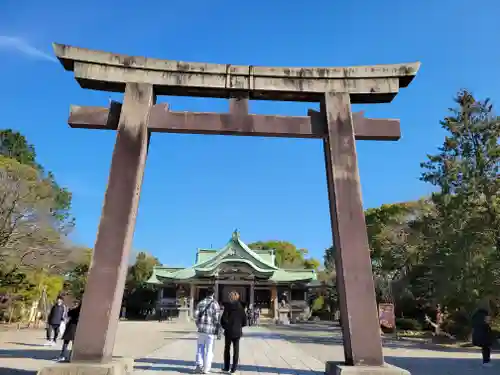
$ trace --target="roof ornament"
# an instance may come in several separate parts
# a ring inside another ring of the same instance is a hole
[[[232,240],[235,241],[239,240],[239,233],[237,229],[235,229],[232,235]]]

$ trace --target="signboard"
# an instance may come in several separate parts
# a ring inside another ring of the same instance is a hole
[[[382,303],[378,305],[379,316],[379,320],[380,326],[389,329],[395,329],[395,319],[394,304],[388,303]]]

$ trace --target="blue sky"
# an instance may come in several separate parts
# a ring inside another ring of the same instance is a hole
[[[411,2],[398,0],[318,1],[255,0],[251,2],[223,1],[137,1],[127,0],[71,2],[66,1],[0,0],[0,119],[2,127],[18,129],[35,145],[40,162],[55,173],[58,181],[74,192],[73,211],[78,221],[73,239],[91,247],[95,239],[115,136],[113,132],[70,129],[67,125],[68,105],[106,105],[110,94],[81,89],[74,80],[52,57],[51,43],[56,42],[121,53],[179,60],[258,65],[293,66],[344,66],[422,61],[421,71],[409,88],[403,89],[391,104],[356,106],[372,117],[401,118],[403,137],[399,142],[357,142],[364,207],[419,198],[429,193],[430,187],[418,181],[420,163],[441,144],[444,135],[439,124],[458,89],[466,87],[479,97],[490,97],[494,102],[500,100],[500,29],[498,0],[422,0]],[[244,241],[276,239],[290,241],[319,259],[331,242],[322,145],[318,140],[153,134],[148,160],[133,248],[148,251],[168,265],[188,265],[193,262],[196,247],[222,247],[237,227]],[[226,112],[228,104],[225,100],[161,97],[158,101],[168,101],[175,110]],[[297,103],[250,102],[253,113],[301,115],[316,105]]]

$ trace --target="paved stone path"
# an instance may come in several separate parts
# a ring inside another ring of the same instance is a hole
[[[386,362],[408,370],[414,375],[453,375],[500,374],[500,354],[496,353],[492,355],[493,368],[483,368],[481,364],[481,356],[478,348],[455,348],[439,347],[435,345],[426,345],[418,342],[407,340],[384,339],[384,353]],[[321,323],[319,324],[311,324],[270,327],[279,339],[295,344],[305,353],[314,357],[323,363],[329,360],[341,360],[343,356],[342,335],[339,327]]]
[[[324,362],[302,351],[299,346],[285,340],[280,340],[276,334],[265,328],[251,327],[245,329],[245,335],[240,345],[240,361],[239,372],[243,375],[257,374],[318,375],[324,372]],[[165,346],[143,358],[136,359],[135,375],[154,375],[188,373],[192,375],[196,348],[196,334],[192,333],[172,344]],[[223,361],[223,340],[215,342],[214,355],[214,360],[212,372],[221,372]]]
[[[307,324],[284,327],[247,327],[241,343],[240,371],[242,375],[286,374],[315,375],[323,373],[325,360],[343,360],[343,350],[340,330],[336,326],[324,324]],[[114,354],[116,356],[136,358],[134,375],[163,375],[192,373],[194,361],[196,338],[192,325],[177,323],[140,322],[120,322]],[[408,341],[384,340],[384,352],[387,362],[410,370],[413,375],[457,375],[496,374],[500,373],[500,362],[490,369],[481,367],[480,355],[477,349],[439,348]],[[18,331],[0,331],[0,375],[32,375],[39,369],[52,363],[52,359],[56,357],[60,348],[44,348],[44,331],[30,329]],[[213,372],[220,372],[222,364],[223,341],[216,341]],[[493,362],[499,362],[500,355],[494,353]]]
[[[18,331],[14,330],[0,331],[0,375],[30,375],[43,367],[53,363],[53,359],[58,356],[61,348],[61,342],[55,347],[44,347],[45,337],[45,331],[41,329],[22,329]],[[193,328],[191,324],[147,322],[124,321],[119,324],[114,352],[114,356],[138,358],[145,356],[157,349],[180,338],[191,332]]]

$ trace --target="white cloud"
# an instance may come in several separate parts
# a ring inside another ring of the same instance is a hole
[[[28,57],[36,59],[40,59],[53,62],[57,62],[57,59],[53,56],[41,50],[36,48],[31,45],[26,41],[18,37],[15,37],[0,35],[0,49],[14,51],[16,51]]]

